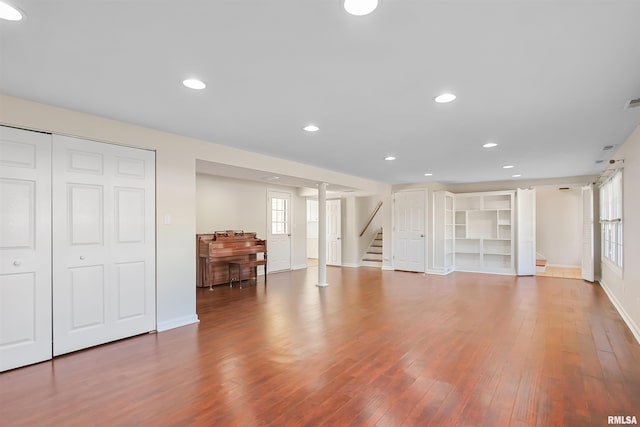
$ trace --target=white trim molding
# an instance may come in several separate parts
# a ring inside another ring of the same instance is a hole
[[[193,314],[195,315],[186,316],[169,320],[168,321],[158,322],[156,330],[157,332],[161,332],[180,327],[200,322],[197,314]]]
[[[627,314],[622,305],[615,296],[615,294],[611,291],[603,280],[600,280],[599,282],[602,288],[626,324],[629,328],[636,339],[636,340],[640,345],[640,327],[634,323],[631,317]]]

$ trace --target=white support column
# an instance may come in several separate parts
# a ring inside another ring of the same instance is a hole
[[[320,183],[318,186],[318,282],[317,287],[328,287],[326,276],[327,245],[326,240],[326,222],[327,218],[326,209],[326,191],[327,183]]]

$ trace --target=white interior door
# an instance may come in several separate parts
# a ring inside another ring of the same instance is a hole
[[[268,260],[267,266],[269,272],[287,270],[291,269],[291,194],[286,192],[268,191],[268,210],[267,214],[268,232],[267,240]]]
[[[7,370],[52,358],[51,310],[51,135],[0,126],[0,371]]]
[[[398,270],[421,272],[425,272],[425,193],[421,190],[416,191],[407,191],[395,193],[394,198],[394,268]]]
[[[582,186],[583,218],[583,243],[582,266],[582,278],[587,281],[592,282],[595,280],[594,273],[594,214],[593,191],[593,185]]]
[[[53,318],[54,356],[150,331],[155,329],[155,153],[147,151],[59,136],[53,136],[53,217],[54,221],[53,292]]]
[[[327,200],[327,207],[326,211],[327,219],[327,264],[329,265],[342,266],[341,253],[341,199],[333,199],[331,200]]]
[[[516,204],[517,202],[517,275],[535,275],[536,271],[536,198],[535,189],[517,189]]]

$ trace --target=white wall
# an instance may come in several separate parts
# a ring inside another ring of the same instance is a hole
[[[640,261],[640,209],[640,197],[638,183],[640,183],[640,127],[637,127],[633,133],[614,156],[613,159],[624,159],[623,184],[623,238],[624,246],[623,275],[621,276],[604,262],[601,263],[601,284],[620,313],[630,327],[636,338],[640,343]]]
[[[548,265],[572,267],[580,267],[582,260],[582,193],[580,187],[561,190],[556,186],[536,188],[536,251],[546,257]]]
[[[267,227],[267,187],[259,183],[203,174],[196,174],[196,207],[197,233],[201,234],[227,230],[241,230],[258,233],[258,238],[266,239]]]
[[[285,160],[240,150],[225,146],[61,108],[0,94],[0,124],[22,128],[43,131],[129,146],[156,150],[157,200],[157,330],[163,330],[197,321],[195,285],[196,184],[196,159],[260,170],[276,175],[298,176],[312,181],[338,184],[373,193],[387,192],[390,186],[361,178]],[[293,243],[296,247],[305,248],[305,233],[299,233]],[[304,211],[304,200],[294,199],[294,209]],[[163,224],[165,215],[171,215],[171,224]]]

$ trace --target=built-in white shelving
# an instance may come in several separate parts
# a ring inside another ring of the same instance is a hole
[[[514,191],[498,191],[494,192],[455,194],[454,198],[455,206],[454,222],[455,248],[454,264],[455,270],[466,271],[515,274],[514,261]]]

